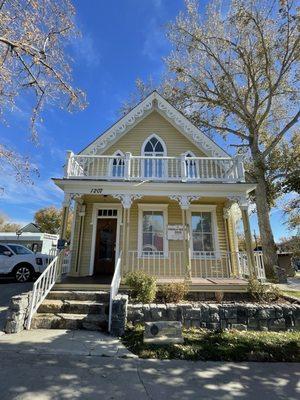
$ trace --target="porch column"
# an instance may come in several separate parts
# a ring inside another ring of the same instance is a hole
[[[252,247],[252,238],[250,225],[248,211],[248,205],[247,201],[245,202],[240,202],[239,204],[241,211],[244,230],[245,238],[245,242],[248,261],[249,271],[250,277],[256,277],[255,261],[254,257],[254,253]]]
[[[132,203],[135,199],[138,199],[142,197],[142,195],[136,194],[129,194],[126,193],[122,194],[112,194],[113,197],[119,199],[121,202],[123,206],[123,215],[122,244],[122,248],[123,252],[122,257],[122,261],[123,269],[127,269],[128,268],[129,260],[129,248],[130,226],[130,211]]]
[[[76,251],[75,266],[75,271],[77,275],[79,274],[79,270],[81,258],[82,245],[84,229],[84,223],[85,217],[86,205],[82,204],[81,203],[79,210],[79,219],[78,238],[78,243]]]
[[[236,250],[233,245],[232,241],[233,239],[231,236],[229,220],[231,215],[230,211],[231,209],[232,203],[228,202],[229,203],[225,205],[223,209],[223,216],[225,231],[226,246],[228,254],[227,256],[227,260],[231,262],[230,263],[231,268],[230,273],[231,276],[239,276],[239,271],[237,267],[237,257]]]
[[[188,237],[189,235],[188,231],[187,218],[187,212],[188,208],[189,207],[185,208],[181,206],[182,212],[183,235],[183,253],[184,263],[186,271],[186,275],[188,279],[191,279],[191,255]]]
[[[183,245],[184,263],[186,270],[186,275],[188,279],[192,279],[191,268],[191,260],[192,256],[191,253],[190,240],[189,223],[188,225],[187,211],[189,210],[191,201],[196,200],[200,198],[200,196],[188,195],[170,195],[169,198],[175,200],[179,202],[182,212],[183,235],[184,235],[183,241]]]
[[[63,203],[62,204],[63,208],[62,209],[62,216],[60,229],[59,236],[60,239],[66,239],[66,234],[68,217],[69,213],[71,198],[69,194],[65,194]]]

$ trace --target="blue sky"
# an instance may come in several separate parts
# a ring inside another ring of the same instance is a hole
[[[73,0],[77,13],[77,23],[82,33],[82,38],[77,40],[69,49],[74,61],[73,68],[74,85],[86,91],[89,105],[86,110],[71,114],[58,110],[46,110],[43,123],[39,128],[40,144],[35,148],[29,140],[29,127],[30,103],[28,98],[19,98],[17,109],[7,118],[7,124],[0,125],[0,140],[28,157],[39,169],[40,176],[36,178],[33,186],[25,186],[18,183],[6,173],[0,174],[0,185],[6,189],[0,199],[0,212],[5,213],[11,220],[24,224],[32,220],[35,210],[50,205],[60,206],[62,199],[62,192],[51,182],[50,177],[61,177],[66,149],[70,149],[76,153],[102,132],[118,118],[120,106],[134,89],[134,82],[137,77],[146,79],[151,75],[154,80],[158,80],[163,70],[162,57],[168,54],[170,49],[164,33],[164,25],[176,16],[183,7],[183,0],[89,0]],[[272,226],[276,239],[291,234],[284,224],[284,217],[279,207],[271,211]],[[252,229],[258,230],[256,218],[254,214],[251,218]],[[224,149],[231,151],[227,143]]]

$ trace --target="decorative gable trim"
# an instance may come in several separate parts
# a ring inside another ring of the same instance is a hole
[[[84,149],[78,154],[87,154],[91,155],[100,154],[125,134],[129,130],[148,115],[152,110],[156,110],[192,142],[202,151],[209,156],[214,157],[230,157],[227,153],[212,140],[191,123],[185,116],[178,111],[157,92],[155,91],[135,107],[127,114],[123,117],[110,128]]]
[[[169,103],[162,97],[158,94],[158,109],[162,111],[173,123],[177,128],[179,130],[183,133],[203,151],[207,154],[213,157],[228,157],[229,155],[212,140],[206,135],[202,132],[194,125],[181,113],[177,110]]]

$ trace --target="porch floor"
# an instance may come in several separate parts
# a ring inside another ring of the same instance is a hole
[[[192,278],[189,284],[189,292],[213,292],[217,291],[232,292],[246,292],[248,283],[247,280],[239,278]],[[112,277],[108,276],[100,276],[96,277],[92,276],[78,277],[68,277],[63,278],[62,282],[55,284],[55,290],[67,290],[109,290]],[[183,278],[157,278],[157,285],[173,282],[182,282]],[[122,284],[120,286],[120,290],[125,290],[127,289],[126,285]]]

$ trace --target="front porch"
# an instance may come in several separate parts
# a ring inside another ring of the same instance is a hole
[[[77,194],[72,198],[75,202],[74,219],[72,230],[69,274],[57,287],[64,289],[109,289],[117,264],[119,265],[121,279],[129,272],[141,270],[156,277],[159,284],[167,282],[188,280],[191,290],[206,290],[213,291],[233,289],[245,291],[247,280],[251,274],[257,276],[260,280],[265,280],[262,253],[250,251],[240,252],[237,245],[236,224],[239,212],[243,219],[246,238],[250,231],[247,211],[241,202],[244,198],[222,195],[203,197],[192,194],[187,195],[171,193],[167,196],[143,194]],[[69,202],[64,204],[66,213],[71,197],[69,196]],[[235,199],[239,202],[240,209],[238,209]]]
[[[213,278],[209,279],[201,278],[192,278],[188,281],[189,291],[190,292],[214,293],[219,291],[231,293],[243,293],[247,292],[247,287],[248,283],[247,279],[241,278]],[[87,277],[76,277],[64,276],[60,283],[55,283],[54,290],[68,291],[68,290],[91,291],[109,291],[111,287],[111,277],[108,282],[107,277],[97,277],[93,276]],[[166,283],[170,283],[170,278],[157,277],[157,284],[159,286]],[[125,291],[128,289],[125,284],[121,283],[120,288],[121,291]],[[171,282],[182,282],[182,278],[173,278]]]

